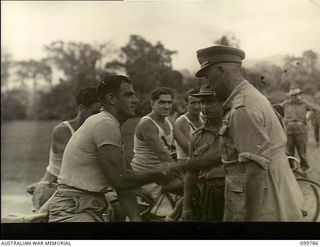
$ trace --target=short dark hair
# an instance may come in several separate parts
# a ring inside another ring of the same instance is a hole
[[[171,88],[163,87],[159,87],[155,89],[151,92],[151,100],[155,100],[159,99],[160,95],[169,95],[167,94],[171,95],[172,98],[174,98],[175,94],[173,90]]]
[[[131,84],[131,80],[128,77],[120,75],[106,75],[98,84],[96,88],[96,92],[98,97],[101,102],[103,101],[105,95],[109,93],[116,94],[118,94],[120,90],[121,86],[122,83],[125,82]]]
[[[191,94],[195,94],[199,93],[199,89],[192,88],[188,90],[185,95],[185,102],[187,102],[188,104],[189,96],[191,96]]]
[[[88,107],[95,103],[98,103],[99,101],[97,96],[95,87],[84,87],[86,88],[81,88],[76,95],[75,99],[77,105],[81,105],[81,104],[86,106],[87,107]]]

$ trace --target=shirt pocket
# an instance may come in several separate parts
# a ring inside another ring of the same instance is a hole
[[[245,185],[246,181],[246,174],[233,174],[231,175],[227,175],[226,179],[226,183],[225,204],[225,220],[228,221],[244,221],[245,219],[246,197]]]

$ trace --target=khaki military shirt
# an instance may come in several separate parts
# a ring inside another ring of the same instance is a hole
[[[306,115],[307,111],[312,111],[316,113],[317,113],[318,108],[319,107],[305,100],[299,100],[296,102],[294,102],[290,100],[286,100],[280,104],[284,109],[284,121],[286,125],[286,130],[288,135],[295,134],[307,134],[307,126]]]
[[[222,152],[222,159],[224,163],[229,163],[246,160],[247,159],[253,160],[258,163],[263,167],[268,167],[270,162],[271,156],[286,145],[286,137],[283,128],[277,115],[270,102],[261,94],[247,81],[242,81],[233,91],[224,104],[226,112],[223,119],[223,124],[219,134],[220,136],[220,148]]]
[[[318,106],[315,105],[305,100],[299,100],[296,102],[294,102],[290,100],[286,100],[280,104],[284,109],[285,123],[298,121],[299,122],[306,123],[306,115],[307,111],[312,111],[316,112],[318,110]]]
[[[195,159],[200,158],[204,155],[209,153],[212,152],[216,152],[216,148],[218,144],[219,146],[219,141],[217,137],[217,133],[218,129],[210,129],[206,127],[206,123],[202,127],[193,133],[190,143],[190,157]],[[203,170],[200,171],[199,175],[199,179],[202,180],[208,180],[216,178],[224,178],[225,176],[225,172],[223,168],[222,167],[222,162],[220,167],[215,167]]]
[[[290,168],[288,160],[285,154],[286,138],[285,132],[277,115],[270,102],[248,82],[244,80],[236,87],[224,103],[225,113],[223,120],[223,124],[219,132],[222,161],[227,171],[226,178],[225,212],[224,221],[246,221],[246,186],[247,180],[258,179],[264,183],[264,187],[263,191],[257,191],[264,197],[255,214],[259,216],[258,221],[299,221],[302,217],[301,211],[303,200],[302,194],[298,184]],[[257,178],[247,177],[246,172],[246,166],[253,162],[257,164],[265,171],[265,176]]]

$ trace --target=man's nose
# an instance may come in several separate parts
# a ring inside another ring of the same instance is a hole
[[[133,98],[133,103],[135,104],[139,102],[139,100],[135,94]]]

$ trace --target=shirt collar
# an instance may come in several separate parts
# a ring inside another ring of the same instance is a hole
[[[202,128],[203,130],[208,131],[213,133],[217,131],[218,129],[218,127],[214,128],[209,128],[208,123],[208,121],[206,120],[203,125]]]
[[[101,113],[105,114],[113,120],[114,120],[115,123],[119,126],[120,126],[120,124],[118,120],[117,120],[115,116],[112,115],[112,114],[102,107],[101,109]]]
[[[232,101],[235,96],[242,91],[242,89],[246,87],[249,83],[247,80],[244,80],[242,81],[236,86],[228,97],[223,104],[223,107],[226,108],[230,108],[232,105]]]

